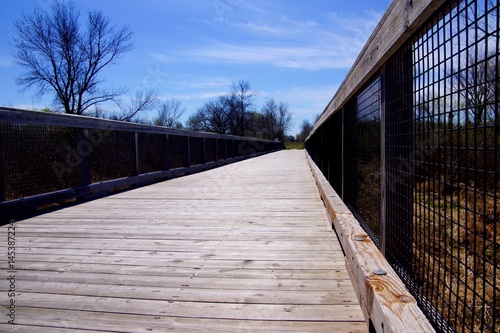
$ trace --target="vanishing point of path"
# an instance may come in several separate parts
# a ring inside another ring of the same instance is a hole
[[[7,262],[7,226],[1,227],[0,286],[1,316],[0,332],[191,332],[195,331],[238,332],[366,332],[367,328],[345,267],[343,254],[335,233],[331,228],[303,151],[282,151],[201,173],[171,180],[70,207],[16,223],[15,270],[15,326],[7,324],[9,277]]]

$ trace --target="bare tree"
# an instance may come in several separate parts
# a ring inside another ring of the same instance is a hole
[[[297,141],[301,142],[305,142],[305,140],[308,136],[313,127],[313,125],[307,120],[303,120],[303,121],[300,127],[301,129],[300,133],[297,136]]]
[[[53,91],[55,95],[55,103],[64,109],[65,114],[83,114],[87,109],[100,103],[113,100],[118,96],[124,93],[124,89],[105,89],[101,87],[102,79],[100,75],[104,68],[112,64],[132,48],[131,38],[132,34],[127,26],[119,27],[111,25],[110,20],[99,11],[89,11],[85,29],[81,29],[79,24],[80,10],[76,8],[73,2],[54,1],[50,10],[37,9],[30,15],[24,15],[22,19],[14,22],[13,55],[17,63],[26,69],[25,73],[18,77],[17,84],[25,89],[32,88],[38,88],[37,94],[41,96],[49,91]]]
[[[273,98],[268,98],[265,102],[262,108],[262,126],[264,134],[264,138],[273,140],[273,139],[278,137],[277,118],[278,120],[278,105]]]
[[[495,124],[495,130],[498,134],[499,120],[497,98],[499,89],[498,76],[500,63],[498,49],[498,40],[499,36],[498,25],[498,10],[494,8],[499,4],[494,0],[489,0],[484,2],[480,2],[475,5],[467,2],[460,2],[458,8],[459,21],[453,32],[457,35],[453,41],[458,49],[467,49],[467,51],[460,53],[458,62],[454,63],[451,69],[452,87],[453,91],[458,91],[460,95],[460,107],[467,109],[464,119],[458,120],[479,127],[488,122]]]
[[[476,126],[483,126],[488,119],[498,119],[496,114],[492,114],[492,109],[496,109],[494,104],[497,97],[498,81],[497,77],[499,62],[498,55],[492,52],[479,52],[467,52],[467,58],[462,60],[459,69],[452,69],[452,90],[460,92],[461,103],[467,110],[465,122],[474,124]]]
[[[221,96],[217,99],[208,101],[201,107],[197,111],[197,112],[188,119],[188,129],[195,130],[225,134],[229,132],[228,111],[225,97]]]
[[[276,102],[273,97],[266,100],[262,109],[263,125],[265,137],[272,140],[277,139],[284,142],[285,133],[289,130],[292,123],[292,115],[288,109],[288,104],[281,102]]]
[[[288,104],[281,101],[278,105],[278,120],[277,118],[278,137],[277,137],[280,141],[284,142],[286,133],[290,130],[290,128],[292,125],[292,115],[289,110],[288,108]]]
[[[192,130],[198,130],[226,134],[230,134],[244,136],[251,136],[274,140],[275,139],[283,140],[292,123],[292,114],[289,112],[287,103],[281,102],[277,102],[272,98],[267,99],[260,112],[252,110],[255,93],[251,90],[250,84],[246,81],[240,81],[232,84],[230,93],[226,95],[220,96],[216,99],[207,101],[203,106],[198,109],[196,113],[190,116],[187,123],[188,128]]]
[[[136,91],[135,95],[131,96],[129,104],[122,106],[121,103],[117,103],[120,107],[120,112],[114,115],[110,118],[123,121],[142,123],[146,123],[147,122],[141,119],[141,113],[155,109],[159,103],[159,98],[157,92],[152,89],[148,90],[140,90]]]
[[[253,105],[253,100],[256,94],[251,89],[250,82],[243,80],[237,82],[233,82],[230,93],[226,98],[226,102],[228,109],[228,118],[230,133],[236,135],[245,135],[246,130],[248,129],[249,121],[248,113],[250,112]]]
[[[203,131],[203,116],[198,110],[197,112],[188,117],[186,124],[187,129],[193,131]]]
[[[154,125],[168,127],[178,127],[179,120],[186,111],[186,108],[182,106],[182,102],[179,100],[173,98],[161,104],[158,113],[157,117],[153,121]]]

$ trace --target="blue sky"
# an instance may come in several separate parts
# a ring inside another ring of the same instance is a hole
[[[163,99],[179,98],[187,109],[183,121],[207,100],[228,92],[233,81],[248,80],[257,94],[256,103],[259,107],[266,97],[273,97],[279,101],[287,102],[292,113],[294,126],[289,134],[296,135],[303,120],[313,121],[315,115],[321,113],[340,85],[359,52],[390,3],[390,0],[329,0],[286,1],[282,0],[152,0],[130,1],[106,0],[75,1],[84,14],[88,9],[99,9],[118,25],[127,24],[133,32],[134,49],[112,66],[104,70],[105,85],[111,87],[126,86],[130,93],[140,89],[156,89]],[[22,17],[22,12],[31,13],[35,7],[49,8],[52,0],[19,0],[15,1],[3,1],[0,24],[0,105],[14,107],[42,109],[51,106],[52,98],[49,94],[41,99],[33,98],[34,91],[21,92],[13,80],[23,71],[11,58],[9,37],[12,33],[13,21]],[[123,95],[123,101],[127,100],[129,95]]]

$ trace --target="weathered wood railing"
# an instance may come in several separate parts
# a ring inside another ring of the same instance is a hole
[[[378,332],[427,331],[431,329],[422,315],[414,311],[415,299],[436,330],[444,332],[498,332],[500,328],[500,285],[497,278],[500,273],[500,130],[500,2],[489,0],[394,0],[372,35],[336,94],[324,111],[306,141],[307,151],[324,178],[318,177],[318,183],[322,188],[323,198],[330,209],[332,221],[340,238],[368,320]],[[381,268],[388,274],[379,276],[373,272],[379,267],[387,267],[388,262],[391,268]],[[412,296],[402,288],[400,278]]]
[[[282,143],[252,138],[182,130],[86,117],[4,108],[0,108],[0,218],[6,221],[9,217],[45,206],[76,199],[84,199],[103,195],[119,189],[145,185],[162,180],[209,169],[284,148]]]
[[[477,54],[487,53],[498,67],[498,41],[494,42],[493,33],[498,38],[498,3],[484,1],[394,0],[371,36],[339,89],[322,114],[305,143],[319,188],[345,252],[347,265],[352,274],[366,318],[372,328],[378,332],[410,332],[448,331],[464,329],[494,331],[496,323],[467,309],[467,299],[447,280],[468,281],[456,271],[461,252],[458,231],[462,227],[454,220],[457,213],[443,213],[425,203],[432,196],[432,200],[443,200],[432,191],[418,196],[416,182],[459,184],[460,180],[448,178],[455,172],[447,160],[440,160],[436,155],[445,151],[458,155],[462,152],[452,150],[442,137],[459,136],[461,114],[460,97],[460,89],[466,89],[464,82],[453,84],[455,68],[468,69],[460,62],[469,60],[464,54],[465,44]],[[491,115],[498,115],[498,89],[497,97],[490,101]],[[441,214],[451,227],[437,226],[440,222],[430,220]],[[450,241],[452,249],[441,249],[438,239]],[[453,122],[443,125],[449,118],[453,109],[457,109]],[[486,195],[487,191],[470,190],[477,197]],[[487,301],[484,294],[476,298],[479,305]],[[489,289],[499,291],[491,282],[485,282]],[[490,198],[498,204],[498,194],[492,194]],[[456,265],[449,263],[450,257],[456,258]],[[481,172],[477,164],[470,171]],[[436,234],[446,231],[431,240],[432,231]],[[462,289],[470,288],[458,281]],[[497,144],[489,150],[499,150]],[[448,258],[439,258],[437,252]],[[494,169],[485,172],[495,174]],[[471,296],[475,291],[466,291]]]

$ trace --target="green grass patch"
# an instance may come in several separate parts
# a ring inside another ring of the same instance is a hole
[[[286,142],[284,143],[287,150],[296,149],[304,149],[304,143],[302,142]]]

